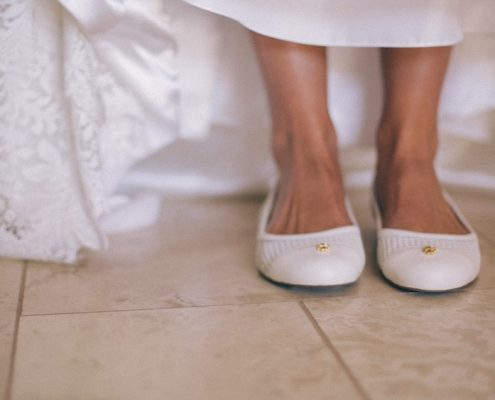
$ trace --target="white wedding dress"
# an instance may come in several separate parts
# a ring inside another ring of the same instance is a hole
[[[495,188],[493,151],[495,147],[495,44],[494,1],[394,0],[317,0],[305,1],[283,0],[189,0],[194,6],[175,0],[0,0],[0,256],[72,263],[82,248],[99,249],[107,245],[102,219],[112,208],[113,194],[119,184],[143,190],[218,193],[259,189],[270,173],[268,152],[269,122],[264,89],[246,30],[224,14],[259,32],[283,39],[332,46],[386,46],[425,45],[460,43],[456,46],[442,101],[441,134],[448,138],[442,146],[448,150],[442,159],[443,177],[452,182]],[[331,50],[329,69],[333,116],[350,157],[346,157],[350,183],[365,184],[371,173],[372,126],[378,118],[380,93],[378,59],[374,48],[336,47]],[[213,131],[211,138],[185,147],[162,149],[176,137],[203,138]],[[126,174],[129,167],[160,149],[151,162],[144,162]],[[346,23],[357,11],[351,6],[359,3],[360,21]],[[409,4],[408,14],[395,7],[398,3]],[[284,19],[272,19],[283,8]],[[183,160],[204,160],[192,166]],[[387,29],[387,22],[394,21],[394,30]]]
[[[124,171],[137,160],[170,142],[175,135],[177,72],[174,66],[175,43],[165,20],[154,20],[146,2],[99,0],[0,0],[0,256],[66,262],[74,262],[80,248],[101,249],[107,242],[100,226],[100,219],[108,210],[110,196]]]

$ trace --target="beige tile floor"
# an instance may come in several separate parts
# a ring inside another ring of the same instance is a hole
[[[85,400],[166,399],[175,400],[216,399],[495,399],[495,198],[485,193],[450,191],[480,234],[483,259],[482,274],[472,286],[449,294],[424,295],[395,290],[383,281],[374,262],[373,223],[369,212],[367,191],[353,190],[351,196],[367,248],[368,263],[361,280],[353,286],[337,289],[307,290],[275,286],[260,278],[253,267],[253,248],[260,198],[194,198],[165,200],[160,223],[152,228],[111,237],[112,247],[107,251],[90,254],[85,263],[77,267],[7,260],[0,261],[0,390],[7,400]]]

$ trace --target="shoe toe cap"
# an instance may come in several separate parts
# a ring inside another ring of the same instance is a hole
[[[288,284],[312,286],[323,286],[340,285],[354,282],[358,279],[364,267],[364,255],[344,246],[337,246],[332,248],[327,252],[319,252],[312,248],[305,248],[290,251],[280,255],[268,265],[261,269],[261,272],[271,279],[275,281]]]
[[[416,249],[408,249],[391,256],[380,263],[382,271],[387,279],[400,286],[407,288],[428,291],[441,291],[455,289],[466,285],[475,279],[479,272],[479,263],[467,256],[444,249],[439,249],[434,255],[427,255]]]

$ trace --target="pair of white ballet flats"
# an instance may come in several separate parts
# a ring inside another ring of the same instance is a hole
[[[365,256],[361,235],[349,202],[346,206],[353,225],[313,233],[284,235],[273,234],[266,232],[266,228],[274,200],[275,194],[273,189],[265,201],[261,212],[256,249],[256,261],[259,272],[270,280],[278,283],[302,286],[333,286],[350,284],[358,280],[364,268]],[[375,201],[374,210],[377,226],[377,252],[378,264],[385,278],[397,286],[411,290],[432,292],[453,290],[465,286],[477,278],[480,268],[480,255],[479,244],[476,234],[450,198],[445,196],[459,219],[470,232],[466,234],[434,234],[387,228],[383,228],[379,210]]]

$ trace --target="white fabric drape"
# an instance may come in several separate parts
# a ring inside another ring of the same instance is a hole
[[[60,0],[0,0],[0,255],[5,257],[74,262],[81,247],[99,249],[107,243],[98,219],[108,211],[109,197],[124,171],[138,159],[161,147],[173,138],[176,119],[176,71],[173,64],[174,40],[165,21],[154,20],[143,2],[108,0]]]
[[[421,47],[451,45],[461,41],[465,33],[494,31],[494,16],[495,6],[493,0],[309,0],[302,2],[298,0],[185,0],[186,2],[209,11],[228,17],[241,23],[251,30],[271,37],[300,43],[325,46],[398,47]]]
[[[421,47],[435,45],[449,45],[460,41],[463,36],[462,22],[460,18],[459,2],[455,0],[311,0],[303,1],[295,0],[185,0],[192,4],[239,21],[251,30],[279,39],[308,44],[325,46],[398,47]]]

